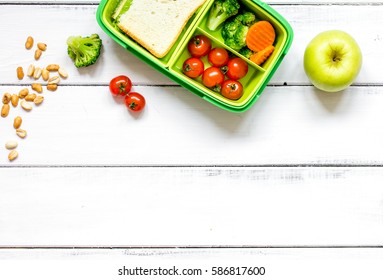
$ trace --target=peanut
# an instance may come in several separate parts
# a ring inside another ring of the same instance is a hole
[[[8,93],[4,93],[2,100],[3,105],[4,104],[8,104],[9,103],[11,99],[11,95]]]
[[[25,89],[20,90],[19,95],[18,95],[20,99],[22,99],[26,97],[29,93],[29,92],[28,88],[23,88]]]
[[[15,160],[18,156],[18,152],[16,150],[12,150],[9,154],[8,157],[9,161],[11,161]]]
[[[44,81],[47,81],[49,78],[49,71],[45,68],[43,68],[42,71],[42,77]]]
[[[67,78],[68,76],[68,72],[62,67],[61,66],[58,70],[59,75],[63,78]]]
[[[11,102],[13,106],[13,107],[17,107],[19,100],[19,96],[16,94],[12,94],[11,98]]]
[[[1,112],[1,117],[2,117],[4,118],[8,116],[10,108],[9,104],[3,104]]]
[[[18,67],[17,68],[17,76],[19,80],[22,80],[24,77],[24,72],[22,67],[20,66]]]
[[[17,142],[13,140],[10,140],[5,143],[5,148],[10,150],[15,149],[18,145],[18,143]]]
[[[58,71],[59,69],[60,68],[58,64],[50,64],[45,68],[49,71]]]
[[[40,49],[36,49],[35,52],[34,56],[35,60],[37,60],[41,57],[42,51]]]
[[[42,91],[42,85],[39,83],[33,83],[31,86],[33,90],[34,90],[39,93],[42,93],[43,89]]]
[[[27,76],[32,77],[35,69],[35,67],[32,63],[31,65],[29,65],[27,73]]]
[[[26,101],[34,101],[36,97],[36,94],[32,93],[33,94],[28,94],[25,98]]]
[[[16,133],[20,138],[24,138],[28,135],[27,134],[26,130],[24,130],[19,128],[17,130],[16,128]]]
[[[58,84],[60,81],[60,77],[58,76],[54,76],[52,77],[48,80],[48,84]]]
[[[33,107],[32,106],[28,101],[24,100],[21,102],[21,106],[24,110],[29,111],[31,111]]]
[[[38,49],[42,50],[40,51],[45,51],[47,49],[47,45],[44,43],[38,43],[37,45]]]
[[[56,91],[58,87],[58,85],[56,84],[48,84],[47,86],[47,90],[52,91]]]
[[[40,96],[42,95],[38,96],[34,99],[33,103],[34,102],[36,105],[40,105],[44,100],[44,96]]]
[[[42,73],[42,72],[41,68],[37,67],[36,67],[33,74],[33,78],[35,79],[39,79],[41,77]]]
[[[20,128],[20,127],[22,123],[22,118],[20,116],[16,116],[18,117],[15,117],[13,125],[14,128],[16,129]]]
[[[31,49],[33,47],[34,39],[30,36],[28,36],[25,43],[25,48],[27,49]]]

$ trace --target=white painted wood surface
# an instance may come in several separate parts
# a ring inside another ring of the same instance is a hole
[[[28,113],[12,108],[9,118],[0,119],[0,244],[0,258],[18,255],[13,247],[174,246],[321,246],[337,246],[378,247],[383,245],[383,178],[382,81],[382,20],[383,6],[381,1],[267,1],[291,23],[296,36],[290,51],[258,102],[244,114],[233,114],[215,107],[180,87],[133,56],[111,40],[98,26],[95,19],[97,1],[56,1],[50,0],[37,3],[18,1],[0,1],[0,32],[6,40],[2,43],[0,55],[0,92],[16,92],[31,82],[26,78],[21,85],[15,74],[16,67],[57,62],[67,69],[70,76],[55,93],[46,91],[44,104]],[[322,30],[337,28],[347,31],[358,40],[365,56],[363,68],[355,84],[343,93],[328,95],[314,90],[304,74],[302,66],[303,51],[309,40]],[[65,40],[69,35],[99,33],[104,41],[104,49],[98,64],[78,71],[66,54]],[[135,89],[145,95],[149,104],[141,115],[134,116],[109,95],[107,85],[111,78],[123,72],[133,79]],[[3,143],[10,138],[17,139],[12,128],[12,118],[19,114],[24,118],[23,127],[28,130],[28,138],[19,141],[19,159],[9,164]],[[48,44],[48,49],[39,62],[34,62],[32,52],[24,49],[24,40],[29,35]],[[66,255],[59,249],[48,254]]]
[[[264,276],[256,275],[238,275],[229,277],[236,279],[254,279],[255,277],[265,279],[291,279],[304,280],[308,278],[316,280],[331,278],[363,279],[380,280],[383,276],[381,268],[382,251],[377,249],[343,248],[332,249],[326,248],[270,248],[198,249],[192,248],[138,249],[74,249],[69,248],[65,249],[38,249],[28,250],[22,249],[0,250],[0,275],[10,280],[17,280],[25,278],[47,280],[54,278],[60,280],[71,278],[110,279],[126,278],[135,279],[144,278],[141,276],[119,275],[125,269],[135,270],[135,268],[150,269],[170,269],[175,268],[180,275],[185,268],[195,276],[180,276],[176,278],[187,279],[203,278],[205,279],[218,278],[210,274],[220,266],[224,269],[233,267],[246,268],[262,267],[266,270]],[[167,279],[176,277],[156,276],[146,276],[145,279]]]
[[[26,168],[2,168],[0,178],[12,178],[2,185],[2,194],[0,198],[1,244],[9,246],[161,246],[207,246],[211,245],[246,246],[376,246],[381,245],[383,212],[378,210],[382,207],[383,190],[381,186],[383,175],[380,168],[255,168],[189,167],[178,168],[168,167],[137,167],[133,168],[117,167],[71,168],[30,167]]]

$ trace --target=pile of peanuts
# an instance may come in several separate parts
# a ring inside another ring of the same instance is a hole
[[[44,100],[43,91],[43,84],[45,84],[47,90],[52,91],[56,91],[61,78],[66,79],[68,75],[67,71],[62,67],[57,64],[50,64],[45,67],[41,67],[30,64],[26,73],[33,81],[30,86],[32,88],[23,88],[16,94],[4,93],[2,99],[1,117],[6,118],[9,114],[11,108],[10,103],[15,109],[20,104],[25,111],[31,111],[33,108],[32,104],[38,105],[42,104]],[[13,161],[19,156],[16,148],[19,144],[13,140],[8,140],[5,145],[6,149],[11,150],[8,156],[9,161]],[[17,136],[24,139],[27,135],[27,131],[21,128],[22,119],[19,115],[14,118],[13,126]],[[34,60],[38,61],[47,48],[47,44],[38,42],[34,54]],[[28,50],[32,49],[34,45],[34,37],[28,36],[25,43],[25,48]],[[19,80],[23,80],[25,75],[23,67],[19,66],[16,70],[17,77]],[[44,82],[40,84],[39,79],[42,78]]]

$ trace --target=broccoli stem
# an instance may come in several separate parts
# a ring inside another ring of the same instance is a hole
[[[216,30],[220,25],[224,23],[224,21],[228,18],[227,14],[223,13],[218,12],[220,11],[216,11],[210,15],[207,22],[207,28],[212,31]]]
[[[212,31],[214,31],[218,29],[228,18],[237,14],[240,8],[240,5],[237,0],[215,0],[209,11],[209,16],[207,22],[207,28]]]

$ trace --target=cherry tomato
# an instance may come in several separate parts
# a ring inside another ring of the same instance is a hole
[[[195,35],[188,43],[188,50],[190,54],[194,57],[199,58],[204,56],[208,54],[211,49],[211,42],[209,38],[203,35]]]
[[[243,87],[241,83],[239,81],[235,80],[226,80],[222,85],[221,90],[221,94],[225,97],[232,100],[236,100],[240,98],[243,94]]]
[[[192,57],[185,60],[185,61],[183,65],[183,73],[189,77],[192,78],[196,78],[200,76],[204,71],[204,63],[198,58]]]
[[[224,81],[224,75],[220,70],[219,68],[213,66],[208,68],[204,71],[204,72],[202,76],[202,81],[205,86],[219,92],[221,88],[221,86]]]
[[[248,70],[248,66],[246,62],[242,59],[238,57],[237,57],[230,59],[227,65],[227,70],[226,74],[230,80],[231,79],[234,80],[238,80],[242,78],[247,74]]]
[[[228,63],[229,59],[229,55],[227,51],[223,48],[215,48],[211,50],[208,55],[208,60],[213,66],[220,67],[224,66]]]
[[[130,111],[134,112],[138,112],[144,109],[146,103],[145,98],[139,93],[135,92],[131,92],[124,98],[125,104]]]
[[[124,96],[129,93],[132,87],[132,83],[130,79],[126,76],[122,75],[114,77],[111,81],[110,80],[109,87],[110,91],[113,96]]]

